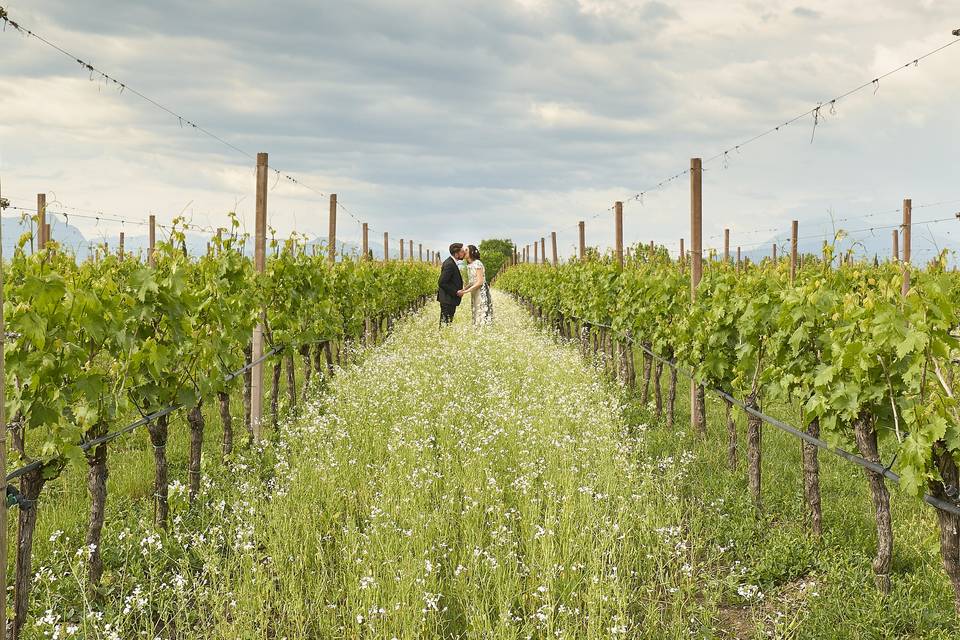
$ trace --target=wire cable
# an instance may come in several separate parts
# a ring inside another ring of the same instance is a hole
[[[834,454],[895,482],[900,483],[900,476],[891,470],[892,465],[886,466],[868,460],[862,457],[830,444],[778,419],[769,416],[739,400],[729,393],[721,389],[702,385],[706,389],[766,423],[803,440],[819,448]],[[610,330],[617,339],[623,340],[641,349],[644,353],[668,366],[692,381],[697,381],[694,373],[680,366],[675,362],[656,353],[640,342],[635,341],[630,335],[619,332],[610,325],[572,316],[567,317],[587,323],[592,326]],[[960,516],[960,503],[953,503],[925,494],[922,500],[935,508],[955,514]]]
[[[41,43],[81,66],[85,71],[89,72],[91,80],[95,77],[99,77],[118,88],[120,94],[129,92],[177,120],[181,127],[185,126],[195,130],[214,141],[252,161],[256,161],[256,155],[229,141],[163,103],[107,73],[90,62],[83,59],[33,30],[10,18],[8,12],[4,7],[0,7],[0,19],[4,24],[4,32],[7,25],[17,32]],[[313,187],[290,173],[268,165],[278,180],[282,178],[291,183],[297,185],[322,197],[328,197],[327,193]]]

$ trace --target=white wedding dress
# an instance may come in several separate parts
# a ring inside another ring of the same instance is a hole
[[[467,265],[468,279],[468,287],[471,287],[479,281],[482,275],[484,278],[484,282],[482,286],[471,292],[471,303],[472,307],[473,321],[476,326],[483,326],[491,324],[493,320],[493,309],[492,298],[489,285],[485,277],[485,269],[483,264],[479,259]]]

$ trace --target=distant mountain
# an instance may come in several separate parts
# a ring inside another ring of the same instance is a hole
[[[77,228],[53,215],[50,219],[51,229],[51,238],[76,256],[79,261],[89,256],[95,246],[106,241],[111,250],[116,250],[119,243],[119,233],[106,237],[87,237]],[[33,234],[33,221],[29,218],[23,219],[19,216],[4,216],[0,221],[0,231],[2,238],[3,256],[10,257],[23,234]],[[145,234],[124,234],[124,248],[127,253],[144,256],[149,246],[149,236]],[[200,255],[206,252],[209,236],[190,233],[186,233],[186,243],[188,252],[192,255]],[[360,246],[354,242],[338,242],[338,256],[356,256],[360,254]],[[326,252],[326,242],[314,241],[306,244],[307,253],[312,253],[315,246],[318,253]],[[375,259],[383,259],[383,250],[382,243],[372,243],[371,249]],[[251,256],[253,252],[253,242],[248,240],[245,250]],[[158,241],[163,241],[165,234],[158,228]],[[396,259],[398,248],[391,247],[392,256]],[[30,251],[30,241],[28,240],[26,251]]]
[[[813,222],[803,221],[798,234],[798,253],[821,255],[824,240],[835,245],[835,255],[844,254],[850,249],[855,259],[864,259],[872,261],[875,255],[881,261],[888,259],[892,256],[892,225],[887,221],[880,222],[867,218],[847,218],[841,223],[834,223],[828,219]],[[941,250],[948,250],[950,264],[957,264],[957,257],[960,253],[960,242],[942,228],[950,229],[950,223],[938,227],[934,225],[914,224],[912,232],[912,261],[919,266],[929,261]],[[755,262],[772,255],[772,244],[778,244],[778,255],[790,254],[790,236],[787,232],[770,238],[746,251],[743,255]],[[734,252],[736,243],[731,241]]]
[[[7,257],[12,255],[23,234],[31,234],[35,231],[32,219],[23,219],[18,216],[4,216],[0,221],[0,233],[2,233],[2,243],[3,255]],[[68,249],[74,251],[79,258],[85,258],[88,253],[88,241],[77,228],[52,216],[51,222],[51,237]],[[30,241],[27,240],[27,251],[30,251]]]

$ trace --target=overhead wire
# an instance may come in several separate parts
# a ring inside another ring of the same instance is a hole
[[[822,108],[827,107],[833,112],[837,104],[841,101],[870,87],[879,88],[880,81],[911,67],[918,67],[920,61],[927,59],[959,43],[960,40],[952,40],[911,60],[854,87],[828,100],[820,102],[815,106],[780,123],[748,138],[703,160],[701,166],[703,171],[708,171],[704,166],[722,158],[727,162],[731,153],[738,153],[745,147],[809,116],[814,115],[814,131],[819,121]],[[625,208],[629,202],[643,202],[645,196],[659,190],[678,179],[690,173],[691,169],[687,168],[662,179],[648,187],[620,200]],[[604,210],[604,213],[615,208],[611,207]]]
[[[742,401],[720,388],[704,385],[703,388],[717,395],[762,421],[819,448],[834,454],[855,464],[879,474],[895,482],[900,482],[900,476],[891,470],[893,463],[887,466],[866,459],[809,434],[783,421],[768,415]],[[666,358],[654,351],[649,347],[635,340],[631,335],[620,332],[611,325],[593,321],[571,315],[571,319],[586,323],[593,327],[606,329],[616,338],[638,347],[646,354],[694,382],[698,382],[694,373],[679,365],[674,359]],[[925,493],[923,500],[932,507],[955,514],[960,516],[960,501],[947,501]]]
[[[4,32],[7,25],[17,32],[27,37],[32,38],[78,64],[90,74],[90,78],[99,77],[117,87],[120,94],[129,92],[156,108],[176,119],[180,126],[195,130],[212,140],[250,160],[256,161],[256,155],[228,140],[155,98],[109,74],[89,61],[84,59],[33,30],[10,18],[7,10],[0,6],[0,19],[4,24]],[[283,179],[324,198],[329,196],[328,192],[316,188],[289,172],[270,165],[268,160],[268,167],[275,175],[277,181]],[[338,200],[337,206],[351,217],[360,222],[359,218],[344,207]]]

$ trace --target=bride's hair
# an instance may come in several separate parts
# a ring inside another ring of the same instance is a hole
[[[471,260],[480,260],[480,254],[479,250],[476,246],[472,245],[468,245],[468,249]]]

